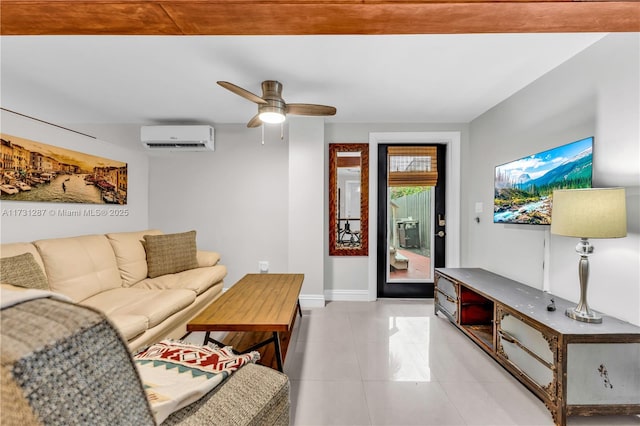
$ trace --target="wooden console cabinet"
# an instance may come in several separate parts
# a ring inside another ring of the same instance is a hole
[[[482,348],[544,402],[558,425],[565,425],[567,416],[584,415],[640,414],[640,327],[603,314],[603,324],[591,324],[572,320],[565,315],[565,309],[576,304],[482,269],[472,268],[436,268],[435,283],[435,313],[440,312]],[[546,310],[552,296],[555,300],[556,311]]]

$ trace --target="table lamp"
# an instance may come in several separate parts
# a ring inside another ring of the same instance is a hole
[[[626,224],[626,213],[625,192],[624,188],[594,188],[590,189],[555,190],[553,194],[551,225],[551,234],[581,238],[575,249],[580,257],[578,270],[580,286],[580,299],[577,307],[567,309],[565,313],[568,317],[580,321],[591,323],[602,323],[602,317],[590,309],[587,302],[587,287],[589,275],[589,265],[588,256],[593,253],[594,248],[589,242],[589,238],[616,238],[625,237],[627,233]]]

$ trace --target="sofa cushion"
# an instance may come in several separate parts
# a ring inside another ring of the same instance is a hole
[[[15,286],[45,290],[49,288],[46,277],[41,268],[36,261],[32,253],[24,253],[16,256],[6,257],[0,259],[0,280],[4,283],[11,284]]]
[[[221,256],[218,252],[198,250],[196,255],[199,268],[200,267],[213,266],[217,264],[220,260]]]
[[[153,278],[163,275],[176,273],[197,267],[198,263],[196,254],[197,250],[196,245],[196,230],[182,233],[157,235],[145,235],[144,240],[147,259],[148,277]]]
[[[170,316],[188,306],[196,299],[196,293],[191,290],[172,289],[166,290],[155,290],[136,288],[117,288],[102,292],[82,301],[83,305],[92,307],[102,311],[109,317],[119,315],[137,315],[146,317],[148,321],[148,328],[154,327]]]
[[[115,254],[122,281],[123,287],[128,287],[148,277],[146,252],[142,243],[144,235],[160,235],[163,233],[158,230],[148,230],[146,231],[112,233],[106,234]]]
[[[109,289],[120,288],[122,283],[113,250],[105,235],[87,235],[77,237],[41,240],[34,242],[43,261],[51,290],[67,295],[73,300],[77,302]]]
[[[142,315],[124,314],[113,314],[109,316],[109,318],[123,336],[125,340],[129,341],[143,334],[149,327],[149,321],[147,317]]]
[[[240,425],[280,425],[284,426],[290,424],[290,382],[286,375],[268,367],[256,364],[250,363],[242,367],[229,378],[223,385],[196,402],[174,413],[164,422],[161,426],[189,426],[233,424]]]
[[[193,291],[200,295],[215,284],[223,280],[227,273],[227,268],[223,265],[215,265],[217,266],[203,267],[188,270],[175,274],[170,274],[161,276],[154,278],[148,278],[139,282],[134,286],[135,288],[156,289],[188,289]]]

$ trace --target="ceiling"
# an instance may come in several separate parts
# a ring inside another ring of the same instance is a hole
[[[58,124],[81,123],[211,123],[246,123],[257,111],[256,105],[218,86],[216,80],[227,80],[259,95],[261,80],[274,79],[284,83],[283,98],[289,103],[316,103],[336,106],[338,114],[325,120],[336,123],[363,122],[464,122],[470,121],[603,37],[603,33],[539,33],[533,34],[364,35],[204,36],[4,36],[0,37],[1,73],[1,107]]]

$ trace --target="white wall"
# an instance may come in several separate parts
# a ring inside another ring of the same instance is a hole
[[[289,197],[288,192],[288,142],[280,140],[279,135],[269,131],[262,146],[260,129],[247,129],[245,125],[215,125],[215,152],[184,152],[154,153],[150,159],[149,227],[161,229],[166,233],[196,229],[198,248],[220,252],[228,271],[225,286],[230,287],[247,273],[258,273],[258,261],[270,261],[269,272],[288,272]]]
[[[303,306],[316,307],[324,306],[324,268],[322,263],[323,253],[323,242],[326,234],[325,215],[322,195],[325,187],[324,146],[324,120],[320,118],[307,118],[290,118],[289,178],[289,272],[297,272],[305,274],[300,301]]]
[[[550,292],[573,301],[579,298],[577,266],[578,257],[574,250],[577,239],[549,235],[547,226],[492,224],[494,166],[589,136],[595,136],[594,155],[594,187],[625,186],[627,191],[628,235],[625,239],[607,240],[594,240],[595,252],[590,261],[589,299],[590,307],[640,325],[640,133],[639,127],[640,109],[640,34],[609,35],[473,121],[470,127],[470,148],[468,168],[463,169],[463,193],[467,207],[463,212],[469,231],[463,245],[467,247],[464,265],[485,268],[541,289],[546,285]],[[476,202],[484,203],[484,213],[476,215],[472,210]],[[546,243],[549,249],[548,265],[543,265]],[[480,224],[473,222],[475,216],[480,216]]]
[[[258,273],[258,261],[270,261],[269,272],[304,273],[305,278],[301,294],[301,304],[306,307],[324,305],[323,286],[322,248],[324,233],[322,197],[324,172],[324,124],[322,118],[289,119],[284,140],[280,139],[278,126],[266,129],[265,144],[261,144],[261,129],[247,129],[245,125],[216,125],[215,152],[190,152],[157,153],[150,158],[150,184],[149,219],[150,227],[161,229],[165,232],[178,232],[195,229],[199,248],[220,252],[228,271],[224,287],[230,287],[247,273]]]
[[[146,229],[148,225],[148,160],[145,154],[121,147],[110,141],[118,139],[118,143],[123,143],[120,139],[121,134],[117,133],[113,139],[98,140],[2,110],[1,115],[1,131],[4,133],[68,149],[128,163],[128,204],[124,206],[112,206],[104,204],[49,203],[41,202],[11,201],[0,201],[2,212],[0,230],[1,243],[28,241],[41,239],[113,232],[130,231]],[[29,210],[46,209],[45,217],[21,216],[8,216],[8,211],[16,209]],[[85,209],[98,209],[107,216],[63,216],[59,211],[74,212],[78,211],[82,213]],[[88,130],[92,126],[81,126],[65,125],[72,129],[96,136]],[[114,210],[125,211],[127,216],[111,216]],[[106,131],[101,136],[110,134]]]

